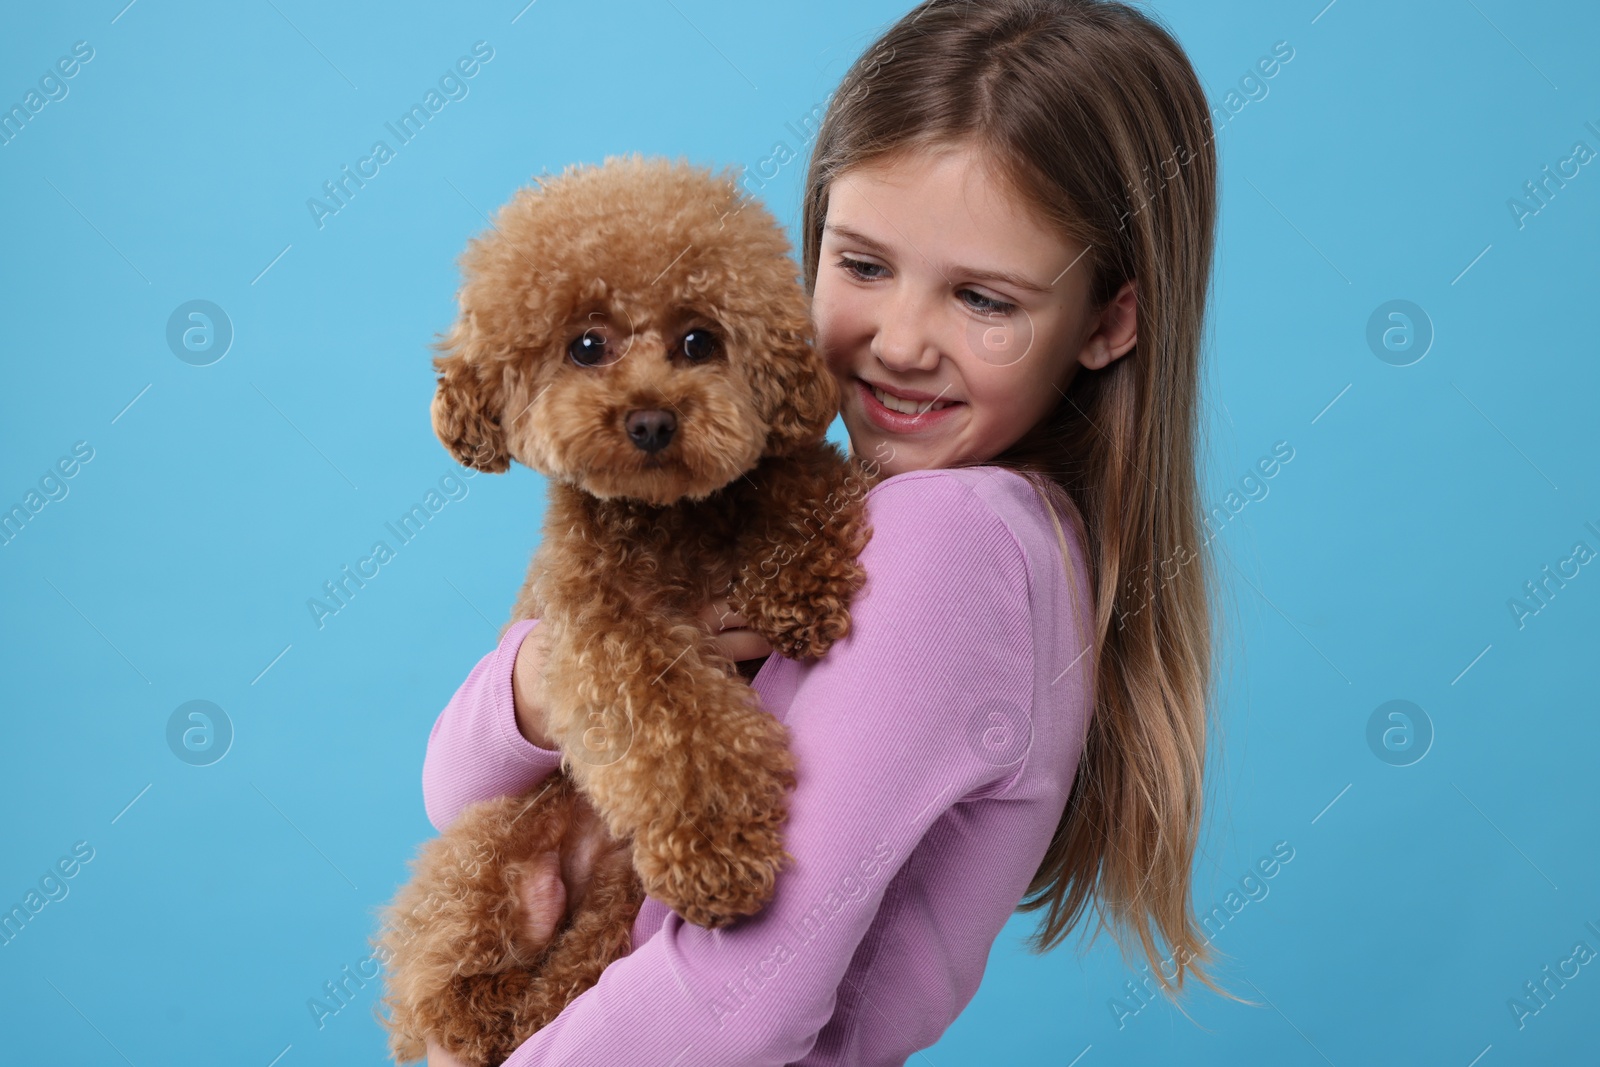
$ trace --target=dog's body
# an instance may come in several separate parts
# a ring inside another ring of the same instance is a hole
[[[551,643],[544,679],[550,731],[566,757],[564,765],[595,803],[613,836],[634,840],[634,863],[647,891],[699,926],[716,927],[756,912],[769,897],[783,859],[780,831],[793,770],[783,725],[764,712],[697,618],[701,608],[729,589],[729,603],[779,652],[792,658],[818,658],[849,629],[848,603],[864,577],[854,559],[867,538],[862,509],[847,488],[850,469],[831,445],[819,444],[798,454],[765,459],[754,471],[703,501],[667,508],[591,498],[574,489],[556,489],[547,520],[545,546],[535,558],[514,615],[539,618]],[[561,527],[594,536],[575,545]],[[816,522],[830,505],[837,514],[823,526]]]
[[[429,1040],[472,1065],[497,1064],[631,949],[631,928],[646,891],[698,925],[716,928],[761,910],[788,855],[780,837],[795,773],[784,726],[763,710],[697,615],[721,596],[783,656],[815,659],[849,631],[849,602],[866,577],[855,559],[869,537],[862,497],[878,472],[844,457],[822,438],[837,408],[837,387],[810,346],[809,318],[777,223],[725,181],[683,166],[612,160],[515,199],[466,255],[461,317],[446,340],[433,422],[440,437],[463,462],[498,472],[514,457],[552,477],[544,533],[511,619],[537,618],[548,649],[542,685],[549,732],[563,751],[562,769],[527,795],[475,804],[420,854],[412,877],[385,915],[391,1043],[397,1061],[420,1059]],[[547,945],[529,934],[522,901],[532,856],[571,852],[583,822],[600,817],[614,842]],[[619,218],[632,224],[626,249],[593,238]]]

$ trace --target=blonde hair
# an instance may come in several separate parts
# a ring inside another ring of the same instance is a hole
[[[1127,957],[1122,929],[1131,929],[1169,998],[1187,973],[1233,1000],[1205,971],[1214,951],[1192,915],[1190,881],[1202,816],[1211,670],[1211,608],[1214,564],[1205,550],[1196,470],[1201,342],[1211,271],[1217,176],[1210,110],[1191,63],[1170,33],[1138,9],[1108,0],[927,0],[903,16],[846,72],[818,132],[804,193],[802,258],[807,293],[814,291],[830,184],[850,168],[910,149],[974,143],[992,159],[1013,189],[1085,252],[1093,312],[1105,308],[1125,282],[1136,279],[1138,328],[1136,348],[1100,370],[1081,368],[1054,410],[1002,455],[982,462],[1021,472],[1071,523],[1085,552],[1094,593],[1094,707],[1073,787],[1058,828],[1018,910],[1048,909],[1030,943],[1040,953],[1058,945],[1091,902]],[[1161,957],[1156,935],[1172,949]]]

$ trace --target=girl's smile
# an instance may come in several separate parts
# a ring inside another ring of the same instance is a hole
[[[855,385],[861,396],[861,408],[874,425],[887,433],[904,434],[915,433],[934,425],[949,415],[962,402],[943,399],[903,389],[892,392],[864,379],[855,378]]]
[[[1045,225],[1016,198],[974,146],[964,144],[918,149],[849,169],[831,184],[812,307],[818,344],[842,389],[841,411],[855,454],[892,455],[884,468],[888,474],[986,461],[1002,452],[1053,410],[1079,366],[1102,367],[1134,345],[1134,301],[1132,283],[1099,315],[1089,309],[1090,272],[1082,249]]]

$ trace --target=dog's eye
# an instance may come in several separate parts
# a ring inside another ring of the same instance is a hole
[[[578,365],[588,367],[601,365],[610,361],[610,347],[603,330],[592,326],[568,345],[568,357]]]
[[[705,328],[695,328],[684,335],[680,345],[683,355],[693,362],[702,362],[715,356],[720,348],[718,340],[715,335]]]

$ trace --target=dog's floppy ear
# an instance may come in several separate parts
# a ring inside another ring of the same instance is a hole
[[[751,361],[749,372],[756,395],[762,399],[769,427],[766,453],[782,455],[821,440],[839,409],[839,390],[836,381],[813,346],[809,328],[803,317],[788,327],[774,329],[767,333],[762,356]]]
[[[433,364],[439,374],[437,390],[431,406],[432,427],[439,439],[460,463],[483,472],[500,473],[508,469],[510,459],[501,422],[505,402],[504,367],[498,361],[483,358],[470,313],[464,313],[435,347],[447,354],[433,358]]]

